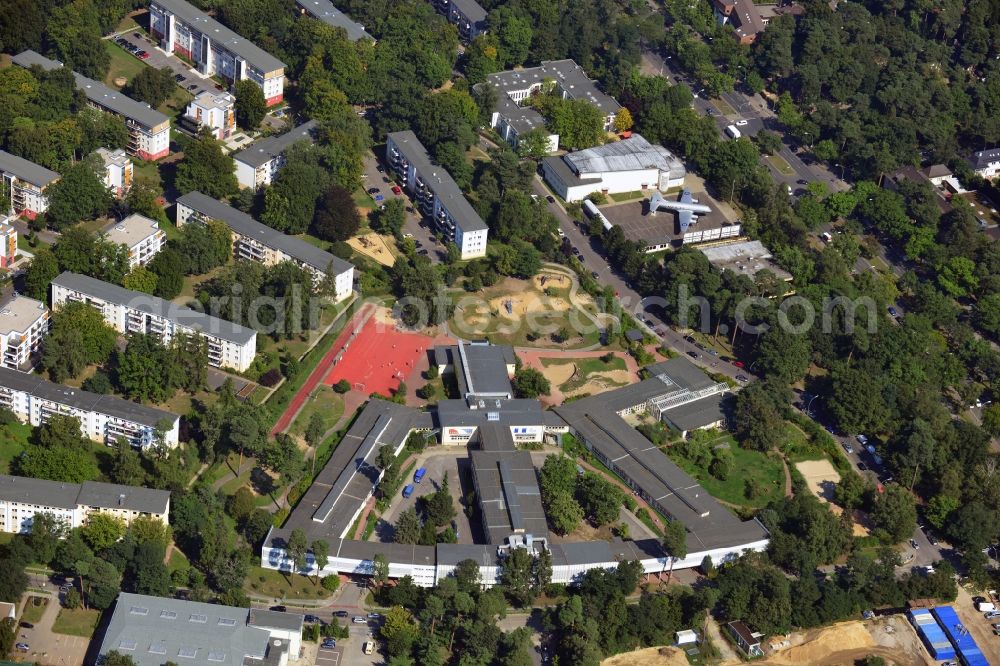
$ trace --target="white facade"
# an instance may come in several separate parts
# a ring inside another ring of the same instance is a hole
[[[202,91],[190,102],[185,112],[185,118],[199,128],[207,128],[214,137],[220,140],[225,140],[231,136],[235,128],[235,98],[227,92],[218,92]]]
[[[990,181],[1000,175],[1000,147],[988,150],[980,151],[975,152],[969,160],[970,165],[977,175]]]
[[[16,296],[0,305],[0,348],[2,352],[0,363],[4,367],[16,370],[30,370],[32,357],[39,352],[41,343],[49,328],[49,311],[44,303],[24,296]]]
[[[114,151],[99,147],[96,152],[102,158],[104,165],[104,183],[109,188],[116,198],[121,198],[131,186],[133,180],[134,168],[124,149],[118,149]]]
[[[129,252],[129,269],[149,263],[158,252],[163,249],[166,242],[166,235],[159,227],[158,223],[151,219],[138,214],[133,214],[119,222],[108,226],[103,230],[107,240],[113,243],[125,246]]]

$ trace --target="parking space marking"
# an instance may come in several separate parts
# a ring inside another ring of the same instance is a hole
[[[332,650],[320,648],[317,654],[316,660],[317,664],[321,662],[327,663],[328,662],[334,666],[338,666],[341,654],[340,653],[340,649],[334,649]]]

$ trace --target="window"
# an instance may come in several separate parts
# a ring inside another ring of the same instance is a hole
[[[166,645],[164,641],[160,641],[151,644],[148,650],[150,654],[159,654],[161,655],[166,654]]]
[[[218,624],[222,626],[227,626],[232,627],[236,625],[236,620],[229,618],[219,617]]]
[[[160,617],[164,619],[168,619],[172,620],[177,618],[177,613],[174,611],[165,610],[161,610]]]
[[[198,650],[197,648],[189,646],[182,646],[178,651],[178,656],[184,658],[192,658],[196,657]]]
[[[224,662],[226,659],[226,653],[213,651],[208,653],[208,661],[217,662]]]
[[[130,610],[130,615],[144,616],[148,615],[148,608],[142,607],[133,606]]]
[[[133,640],[126,639],[122,639],[119,644],[119,649],[126,651],[134,651],[137,646],[137,642]]]
[[[207,615],[201,614],[191,614],[189,620],[190,622],[197,623],[207,623]]]

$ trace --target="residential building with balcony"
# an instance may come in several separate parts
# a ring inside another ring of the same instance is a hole
[[[101,312],[107,324],[122,334],[137,333],[155,335],[166,345],[178,334],[199,335],[208,342],[208,363],[214,367],[231,368],[241,372],[249,368],[256,354],[256,332],[252,329],[143,293],[130,290],[80,274],[64,272],[52,281],[52,307],[57,307],[69,301],[85,302]]]
[[[333,280],[333,297],[338,301],[348,298],[353,293],[354,265],[299,238],[282,233],[255,220],[249,215],[198,191],[192,191],[177,199],[176,222],[179,227],[191,222],[203,222],[207,220],[217,220],[227,225],[232,232],[235,258],[253,261],[269,266],[288,260],[312,274],[314,286],[318,286],[330,276]]]
[[[184,0],[151,0],[149,4],[150,22],[150,31],[167,53],[178,54],[194,64],[202,75],[218,75],[233,84],[238,81],[249,79],[262,88],[267,105],[272,106],[282,101],[285,64],[250,41],[222,25]]]
[[[0,347],[2,354],[0,365],[13,370],[30,371],[39,352],[41,341],[48,331],[50,319],[50,313],[48,307],[40,301],[16,294],[0,303]]]
[[[81,74],[74,72],[77,88],[84,92],[91,106],[101,111],[122,117],[128,133],[127,152],[143,160],[156,160],[169,154],[170,122],[168,117],[152,108],[147,104],[132,99],[125,95]],[[36,64],[46,70],[51,70],[63,67],[62,63],[49,59],[31,50],[27,50],[13,57],[13,63],[28,69]]]
[[[54,415],[66,415],[79,419],[82,435],[113,447],[119,439],[125,439],[134,447],[147,448],[158,444],[157,428],[163,427],[162,443],[171,449],[178,445],[179,417],[174,414],[109,395],[101,395],[47,381],[38,376],[0,366],[0,405],[9,409],[23,422],[35,426],[41,425]]]
[[[487,12],[474,0],[432,0],[436,10],[458,28],[460,39],[464,42],[468,43],[487,31]]]
[[[45,190],[60,178],[59,174],[35,163],[2,150],[0,150],[0,195],[6,196],[10,202],[10,208],[8,212],[31,219],[47,210],[48,200]]]
[[[67,530],[84,526],[92,515],[103,514],[114,516],[128,525],[138,517],[149,517],[167,524],[169,516],[170,491],[124,485],[94,482],[75,484],[16,476],[0,475],[0,533],[31,533],[35,514],[48,513],[60,521]]]
[[[328,0],[295,0],[301,12],[323,22],[332,27],[344,29],[350,41],[358,41],[362,39],[375,40],[372,36],[365,31],[364,27],[339,10]]]
[[[967,161],[970,167],[976,174],[985,179],[991,180],[1000,175],[1000,148],[994,148],[986,150],[977,151],[970,155]]]
[[[96,153],[101,157],[104,165],[104,183],[116,198],[121,198],[132,185],[134,174],[134,168],[124,149],[119,149],[112,151],[102,147],[97,149]]]
[[[463,260],[486,256],[488,227],[472,207],[448,172],[443,167],[432,164],[426,150],[411,130],[387,134],[386,144],[386,161],[398,176],[424,216],[432,220],[434,227],[459,248]]]
[[[204,127],[217,139],[224,140],[232,135],[236,127],[235,116],[235,97],[227,92],[201,91],[187,106],[183,120],[195,134]]]
[[[309,121],[281,135],[267,137],[256,141],[233,155],[236,176],[240,187],[257,188],[271,184],[274,178],[285,163],[284,153],[293,144],[299,141],[312,142],[316,131],[316,121]]]
[[[166,242],[166,234],[159,227],[158,223],[151,219],[138,214],[133,214],[118,222],[112,223],[103,230],[107,240],[116,244],[123,245],[128,249],[130,269],[138,266],[147,264],[164,246]]]
[[[17,231],[11,222],[10,217],[5,217],[0,214],[0,268],[7,269],[11,267],[15,262],[17,257]]]
[[[503,139],[516,148],[520,136],[531,130],[546,127],[544,118],[537,110],[525,104],[530,97],[549,89],[564,99],[587,101],[599,109],[604,117],[603,130],[611,131],[621,105],[612,97],[601,91],[581,67],[571,59],[555,61],[543,61],[539,67],[518,69],[491,74],[485,83],[477,84],[493,86],[496,96],[496,104],[491,119],[491,127],[497,131]],[[559,150],[559,135],[548,133],[549,153]]]

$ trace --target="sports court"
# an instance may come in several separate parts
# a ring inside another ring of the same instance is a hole
[[[332,368],[326,377],[325,383],[333,385],[345,378],[354,390],[367,394],[377,393],[390,397],[402,381],[409,377],[419,359],[434,343],[433,337],[413,333],[401,332],[377,317],[372,317],[366,322],[361,330],[351,337],[334,361]]]

